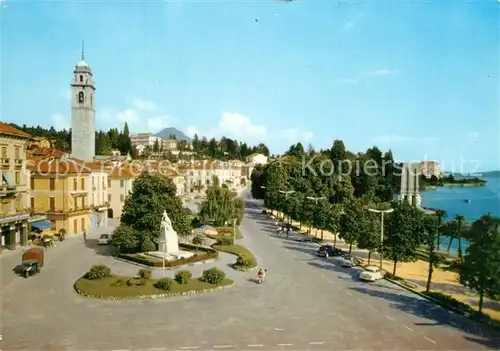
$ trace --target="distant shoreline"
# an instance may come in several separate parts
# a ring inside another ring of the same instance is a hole
[[[441,185],[425,185],[423,190],[436,190],[441,187],[483,187],[486,185],[486,181],[485,183],[445,183]]]

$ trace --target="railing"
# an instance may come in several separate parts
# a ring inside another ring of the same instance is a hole
[[[1,158],[0,164],[3,166],[8,166],[6,167],[10,166],[10,158]]]
[[[22,167],[23,163],[23,160],[21,159],[15,159],[15,167]]]

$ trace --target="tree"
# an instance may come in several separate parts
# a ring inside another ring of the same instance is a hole
[[[190,233],[191,229],[187,210],[183,208],[181,199],[176,196],[176,188],[171,179],[159,173],[152,174],[144,172],[133,183],[132,193],[126,199],[123,208],[123,212],[121,218],[121,223],[130,227],[139,233],[139,238],[141,242],[147,236],[154,242],[156,242],[160,232],[160,224],[165,210],[172,222],[173,229],[180,235],[186,235]]]
[[[265,189],[263,188],[265,180],[265,170],[263,166],[261,165],[256,165],[252,172],[251,177],[251,193],[254,199],[264,199],[265,197]]]
[[[482,312],[484,295],[491,298],[500,298],[500,219],[489,214],[483,216],[472,224],[468,235],[470,244],[466,251],[463,261],[459,266],[460,272],[460,282],[464,285],[479,292],[479,312]]]
[[[125,224],[120,224],[114,231],[110,241],[110,244],[118,249],[119,252],[130,252],[135,250],[138,246],[140,241],[139,234],[131,227]]]
[[[454,236],[458,239],[458,243],[457,254],[460,260],[461,260],[463,255],[462,248],[462,239],[466,237],[467,235],[468,227],[466,222],[464,216],[460,215],[456,215],[455,220],[456,220],[456,224]]]
[[[440,256],[437,255],[435,251],[436,247],[435,243],[439,234],[439,228],[440,216],[437,212],[435,215],[424,215],[423,222],[423,226],[425,234],[425,242],[427,247],[428,253],[428,261],[429,265],[428,270],[428,276],[426,286],[426,292],[429,292],[433,273],[434,269],[440,261]]]
[[[438,231],[436,241],[436,245],[438,252],[440,249],[441,235],[440,235],[443,228],[443,224],[442,220],[447,216],[447,212],[443,210],[436,210],[436,215],[438,219]]]
[[[363,235],[366,229],[366,222],[363,220],[358,220],[364,216],[363,209],[360,208],[358,202],[354,200],[344,206],[344,213],[341,218],[340,223],[340,233],[339,237],[345,241],[349,246],[349,253],[351,253],[353,245],[357,243],[361,235]]]
[[[417,260],[416,250],[420,244],[424,243],[423,218],[423,212],[407,203],[407,202],[393,203],[394,211],[388,216],[387,229],[388,234],[385,239],[383,245],[384,256],[390,259],[394,262],[393,271],[392,275],[396,275],[397,262],[409,262]]]
[[[199,234],[199,235],[194,236],[192,240],[193,245],[196,245],[196,252],[198,252],[199,246],[203,245],[205,241],[205,237],[203,235]]]
[[[377,250],[380,251],[381,249],[381,240],[380,236],[381,228],[380,224],[381,224],[379,217],[366,211],[361,211],[358,218],[360,229],[360,233],[358,239],[357,245],[359,248],[368,250],[368,265],[370,264],[372,252]]]
[[[210,222],[217,226],[222,226],[231,221],[235,218],[239,221],[241,221],[243,214],[243,208],[244,206],[241,200],[234,197],[234,193],[232,192],[226,187],[220,185],[218,179],[214,177],[213,185],[207,189],[206,198],[201,204],[199,214],[200,218],[206,223]]]

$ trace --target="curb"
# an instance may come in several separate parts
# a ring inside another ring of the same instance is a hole
[[[171,297],[180,296],[185,296],[200,295],[206,293],[214,292],[234,287],[235,283],[234,280],[232,284],[218,287],[200,290],[194,290],[186,292],[178,293],[166,293],[162,294],[142,295],[135,297],[125,297],[121,298],[113,297],[100,296],[88,294],[81,292],[76,286],[76,281],[74,284],[74,289],[77,294],[84,297],[110,301],[140,300],[151,299],[155,299]]]
[[[185,265],[181,265],[173,267],[165,267],[165,270],[174,270],[185,267],[192,267],[192,266],[205,264],[217,262],[218,258],[213,258],[215,259],[210,259],[202,261],[191,263],[186,263]],[[144,268],[153,270],[160,269],[164,269],[161,267],[151,266],[145,265],[132,261],[127,260],[116,256],[113,258],[119,261],[131,264]]]

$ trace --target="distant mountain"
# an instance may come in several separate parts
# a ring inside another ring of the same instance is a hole
[[[192,140],[183,132],[173,127],[168,127],[170,128],[166,128],[155,134],[155,136],[161,137],[163,139],[168,139],[172,134],[178,140],[184,140],[189,142]]]

